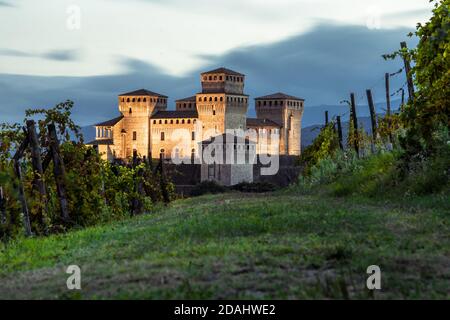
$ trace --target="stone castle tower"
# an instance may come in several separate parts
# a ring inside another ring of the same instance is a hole
[[[116,118],[96,125],[96,140],[88,144],[97,147],[107,160],[120,159],[127,159],[135,155],[157,158],[161,155],[166,158],[170,158],[174,153],[182,157],[197,156],[199,142],[209,137],[224,134],[227,130],[238,129],[254,129],[258,134],[255,142],[258,146],[261,134],[279,133],[279,141],[270,141],[269,153],[284,155],[301,155],[301,123],[305,100],[281,93],[255,98],[255,106],[257,118],[247,118],[249,96],[244,93],[245,81],[245,75],[225,68],[220,68],[200,74],[202,90],[194,96],[182,99],[176,101],[176,110],[167,110],[167,96],[143,89],[119,95],[118,100],[120,115]],[[189,144],[186,150],[178,150],[177,142],[171,139],[173,133],[180,129],[184,130],[189,137]],[[203,136],[198,138],[198,127],[201,123]]]
[[[245,75],[223,68],[219,68],[208,72],[202,73],[201,76],[202,92],[196,95],[198,116],[204,125],[203,131],[215,132],[213,134],[222,134],[228,129],[246,129],[246,117],[248,106],[248,95],[244,95],[244,87]]]

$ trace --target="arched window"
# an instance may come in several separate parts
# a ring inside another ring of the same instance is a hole
[[[129,111],[130,116],[132,113],[132,108],[130,106]]]
[[[214,80],[217,80],[217,76],[214,76]]]
[[[212,76],[209,76],[209,80],[212,81]]]
[[[137,102],[141,102],[141,100],[142,99],[138,98]]]
[[[165,133],[163,132],[161,132],[160,140],[163,141],[165,141]]]
[[[130,98],[127,98],[127,102],[130,102]]]
[[[170,120],[170,124],[173,124],[174,123],[173,120]]]
[[[223,101],[223,97],[220,97],[220,101],[222,102]]]
[[[222,81],[223,79],[222,75],[221,77],[220,75],[219,80]]]
[[[183,124],[185,124],[185,120],[183,118],[181,122]]]
[[[148,100],[145,98],[143,98],[143,102],[146,102]]]
[[[195,159],[196,154],[195,149],[192,149],[191,152],[191,158],[193,164]]]
[[[162,120],[159,120],[159,124],[162,124]]]
[[[133,97],[132,102],[135,102],[135,98],[134,99]]]
[[[168,120],[165,120],[164,123],[167,124],[168,124]]]
[[[188,118],[187,123],[190,124],[191,122],[190,118],[189,120]]]
[[[215,96],[214,101],[217,102],[218,100],[217,96],[216,98]]]
[[[209,101],[212,102],[212,97],[211,98],[210,96]]]
[[[213,110],[213,116],[217,115],[216,114],[216,110],[214,108]]]
[[[156,124],[156,120],[155,121],[154,119],[153,124]]]
[[[177,118],[176,123],[177,124],[179,124],[179,120]]]

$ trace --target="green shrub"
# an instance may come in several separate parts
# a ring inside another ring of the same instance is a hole
[[[239,184],[238,184],[229,188],[232,190],[248,193],[261,193],[272,192],[276,190],[277,186],[271,183],[267,182],[254,182],[252,183],[244,182]]]
[[[191,196],[200,196],[206,194],[214,194],[223,193],[227,191],[227,188],[221,185],[220,185],[214,181],[203,181],[195,186],[191,192]]]

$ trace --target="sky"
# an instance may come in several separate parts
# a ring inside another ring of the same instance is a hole
[[[306,106],[335,105],[351,91],[362,91],[374,85],[376,100],[382,99],[381,84],[385,72],[395,72],[402,66],[401,61],[385,62],[380,55],[396,50],[400,42],[405,40],[413,47],[418,40],[408,38],[407,34],[415,29],[417,22],[424,22],[430,17],[432,5],[426,0],[200,0],[0,0],[0,121],[20,121],[26,108],[52,106],[62,100],[71,99],[75,101],[74,119],[84,126],[117,115],[117,95],[130,90],[143,88],[169,95],[172,109],[174,100],[200,91],[199,72],[222,66],[247,74],[246,91],[253,97],[280,91],[305,98]],[[392,81],[394,90],[404,84],[404,78],[398,77]]]

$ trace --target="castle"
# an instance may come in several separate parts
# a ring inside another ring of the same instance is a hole
[[[174,155],[194,158],[198,156],[200,142],[210,137],[223,135],[231,130],[254,130],[256,135],[253,139],[257,154],[264,153],[295,156],[301,154],[301,123],[304,107],[303,99],[281,93],[277,93],[255,98],[256,118],[247,118],[249,96],[244,93],[245,75],[225,68],[220,68],[200,74],[202,90],[194,96],[182,99],[176,101],[176,110],[167,110],[167,96],[143,89],[118,95],[118,103],[120,115],[116,118],[95,125],[97,139],[87,144],[96,147],[104,158],[111,161],[115,159],[127,159],[134,156],[171,159]],[[173,133],[183,131],[189,136],[188,143],[180,150]],[[271,133],[278,137],[278,141],[263,142],[260,137]]]

